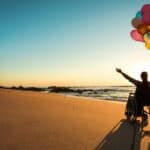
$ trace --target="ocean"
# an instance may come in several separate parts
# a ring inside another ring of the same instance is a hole
[[[134,93],[135,91],[135,87],[133,86],[102,86],[93,87],[89,86],[91,87],[65,87],[65,90],[59,89],[58,88],[57,93],[59,93],[72,96],[86,97],[90,98],[94,98],[98,100],[101,99],[105,100],[118,101],[125,101],[123,102],[127,101],[129,94],[130,93]],[[51,92],[52,92],[51,88],[49,88],[48,91]]]

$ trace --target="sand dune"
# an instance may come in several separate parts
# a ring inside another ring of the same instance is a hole
[[[103,101],[98,101],[91,99],[85,99],[81,98],[69,97],[61,95],[38,92],[8,90],[0,89],[0,150],[121,150],[129,150],[133,149],[150,150],[150,130],[149,126],[144,129],[144,132],[140,130],[138,124],[134,126],[125,120],[124,111],[125,103],[115,103]]]

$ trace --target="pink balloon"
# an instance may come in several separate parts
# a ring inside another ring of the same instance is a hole
[[[130,34],[132,39],[136,41],[143,42],[144,42],[143,36],[140,34],[139,34],[137,30],[132,30]]]
[[[148,25],[149,27],[150,23],[150,12],[148,13],[144,13],[142,18],[142,22],[144,25]]]
[[[150,13],[150,4],[146,4],[142,7],[141,12],[143,16],[145,13]]]

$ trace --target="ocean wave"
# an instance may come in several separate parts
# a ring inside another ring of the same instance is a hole
[[[99,99],[113,100],[120,101],[127,101],[129,93],[133,93],[135,89],[135,87],[127,86],[111,86],[109,87],[52,87],[48,88],[49,92],[60,93],[62,93],[75,96],[89,97]]]

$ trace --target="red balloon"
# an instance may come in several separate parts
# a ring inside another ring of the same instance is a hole
[[[146,4],[142,7],[141,12],[143,16],[145,13],[150,13],[150,4]]]
[[[138,26],[142,24],[142,20],[138,18],[133,18],[132,23],[133,27],[137,28]]]
[[[143,36],[136,30],[132,30],[130,34],[132,39],[136,41],[143,42],[144,42]]]
[[[144,13],[142,17],[142,22],[144,25],[148,25],[149,27],[150,23],[150,12],[148,13]]]

